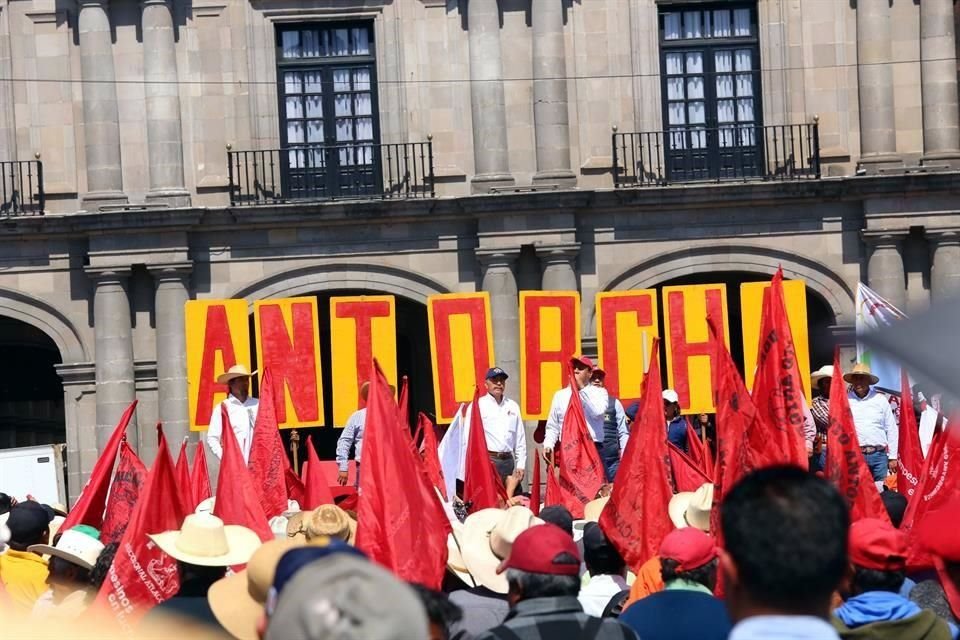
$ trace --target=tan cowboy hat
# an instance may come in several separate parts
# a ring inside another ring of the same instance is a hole
[[[237,525],[225,525],[221,519],[211,514],[191,514],[186,517],[180,530],[169,531],[147,536],[163,551],[178,561],[199,566],[227,566],[246,564],[255,550],[261,546],[261,542],[256,533],[245,527]]]
[[[544,524],[543,520],[534,516],[530,509],[520,506],[515,506],[506,510],[494,509],[484,509],[469,515],[464,523],[464,533],[462,541],[462,554],[465,565],[469,572],[478,583],[498,593],[504,594],[508,593],[508,583],[505,574],[498,574],[497,570],[502,560],[508,557],[514,541],[519,534],[533,526]]]
[[[350,544],[354,544],[357,530],[357,522],[344,510],[334,504],[326,504],[318,507],[308,514],[304,515],[302,525],[308,543],[315,539],[322,537],[338,538]]]
[[[70,529],[63,532],[55,546],[42,544],[32,545],[26,549],[30,552],[42,555],[55,556],[88,570],[92,569],[104,548],[104,544],[82,529]]]
[[[598,522],[603,509],[609,500],[609,496],[606,497],[598,498],[584,505],[584,521],[589,522]]]
[[[227,632],[240,640],[258,640],[257,625],[264,610],[264,605],[274,578],[277,565],[284,553],[303,544],[293,540],[278,540],[267,541],[257,549],[250,558],[244,570],[221,579],[214,583],[208,591],[207,598],[214,615]]]
[[[693,492],[682,492],[675,495],[671,499],[668,506],[668,511],[670,519],[677,528],[693,527],[705,532],[710,533],[710,515],[713,503],[714,487],[713,483],[705,483]]]
[[[875,385],[879,382],[879,378],[872,373],[869,365],[862,363],[856,363],[852,370],[843,376],[843,380],[849,384],[852,384],[852,377],[856,375],[867,375],[870,379],[870,385]]]
[[[452,531],[448,536],[447,542],[448,554],[447,568],[463,582],[470,587],[475,587],[476,583],[466,566],[462,553],[462,549],[464,536],[464,526],[459,522],[451,522]]]
[[[832,378],[834,374],[834,369],[832,365],[824,365],[819,369],[811,374],[811,384],[816,386],[821,379],[826,378]]]
[[[244,377],[251,377],[258,372],[255,370],[251,372],[243,364],[237,364],[232,366],[225,372],[217,377],[216,382],[219,384],[225,384],[234,379]]]
[[[288,516],[286,535],[290,538],[295,539],[300,542],[306,543],[306,534],[305,521],[313,512],[309,510],[307,511],[299,511]]]

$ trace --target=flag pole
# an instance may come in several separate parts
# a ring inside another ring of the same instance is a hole
[[[293,470],[298,477],[300,473],[299,456],[299,446],[300,436],[297,430],[293,429],[290,435],[290,446],[293,462]]]

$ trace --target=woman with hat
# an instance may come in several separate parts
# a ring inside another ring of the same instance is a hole
[[[34,606],[33,615],[39,617],[55,617],[63,619],[74,619],[84,612],[92,601],[96,593],[90,582],[90,573],[104,548],[103,544],[99,539],[100,534],[98,530],[86,525],[79,525],[61,533],[55,545],[39,544],[28,546],[28,552],[49,556],[47,583],[49,590]]]
[[[872,474],[874,481],[883,482],[889,473],[896,473],[897,466],[899,427],[891,409],[888,397],[872,387],[879,382],[879,378],[873,374],[867,364],[857,362],[852,371],[843,376],[843,380],[849,384],[848,400],[861,451]]]
[[[253,437],[253,431],[258,411],[258,400],[250,395],[250,379],[257,371],[251,372],[243,365],[237,363],[215,379],[217,383],[228,387],[228,397],[221,403],[215,406],[210,419],[206,440],[211,452],[219,459],[222,455],[221,435],[222,431],[222,406],[226,407],[230,422],[242,451],[244,461],[248,463]]]

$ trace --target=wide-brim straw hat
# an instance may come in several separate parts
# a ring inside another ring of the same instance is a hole
[[[237,525],[225,525],[221,519],[211,514],[191,514],[186,517],[180,530],[169,531],[147,536],[163,551],[178,561],[199,566],[229,566],[247,564],[252,554],[262,545],[258,535],[248,528]]]
[[[584,520],[587,522],[598,522],[602,512],[609,500],[609,496],[599,498],[587,503],[584,507]]]
[[[447,566],[448,570],[458,577],[462,582],[470,587],[475,587],[477,584],[467,568],[462,553],[464,530],[463,524],[457,522],[451,522],[452,532],[448,534],[447,543],[448,553]]]
[[[63,532],[55,546],[42,544],[28,546],[27,550],[33,553],[57,557],[88,570],[92,569],[104,548],[104,544],[97,539],[79,530],[71,529]]]
[[[864,363],[856,363],[852,370],[843,376],[843,380],[849,384],[852,384],[852,377],[856,375],[865,375],[869,377],[871,386],[879,383],[879,378],[873,374],[869,366]]]
[[[678,528],[693,527],[709,533],[710,529],[710,515],[713,501],[714,487],[713,483],[706,483],[693,492],[682,492],[675,495],[671,499],[668,506],[668,514],[673,524]]]
[[[504,594],[508,593],[508,583],[505,574],[498,574],[497,570],[501,562],[508,557],[514,541],[519,534],[533,526],[541,525],[545,522],[537,517],[527,507],[515,506],[506,510],[496,509],[483,509],[468,516],[464,523],[464,532],[461,549],[464,562],[469,572],[478,583],[497,593]]]
[[[834,374],[834,369],[832,365],[824,365],[819,369],[811,374],[811,383],[814,387],[821,379],[828,378],[832,378]]]
[[[302,546],[303,542],[289,539],[283,540],[278,539],[264,543],[250,557],[246,569],[218,580],[208,590],[207,598],[214,616],[228,633],[239,640],[259,640],[257,629],[280,558],[291,549]]]
[[[331,504],[326,504],[318,507],[308,514],[304,514],[301,526],[308,542],[321,537],[331,537],[340,539],[350,544],[354,544],[357,530],[357,522],[344,510],[338,506]]]
[[[217,377],[216,382],[219,384],[226,384],[233,379],[245,377],[249,378],[258,372],[256,370],[250,372],[245,365],[240,364],[232,366],[225,372]]]

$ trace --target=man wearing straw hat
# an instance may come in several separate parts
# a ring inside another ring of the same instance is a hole
[[[258,411],[258,400],[250,395],[250,379],[256,372],[249,372],[245,366],[238,364],[231,367],[224,373],[217,377],[216,383],[228,386],[228,396],[222,403],[215,406],[211,416],[206,439],[211,452],[219,459],[222,455],[221,437],[222,433],[222,423],[221,406],[226,406],[230,422],[242,451],[244,462],[248,462],[253,438],[253,431]]]
[[[851,371],[843,376],[843,380],[849,384],[848,399],[861,451],[873,476],[874,481],[881,482],[887,477],[888,473],[895,473],[897,469],[899,427],[894,416],[887,397],[872,387],[879,381],[878,377],[872,374],[868,365],[858,362]]]

